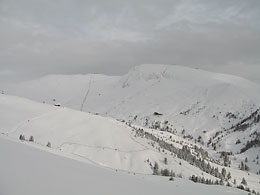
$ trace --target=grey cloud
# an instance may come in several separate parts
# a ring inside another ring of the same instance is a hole
[[[169,0],[162,1],[152,0],[136,1],[138,0],[126,1],[117,0],[105,1],[75,0],[57,1],[47,0],[43,1],[25,0],[1,0],[0,5],[0,72],[11,71],[16,76],[35,77],[47,74],[58,73],[64,74],[85,73],[95,72],[109,74],[123,74],[132,66],[144,63],[180,64],[186,66],[215,68],[238,64],[243,66],[252,65],[260,66],[260,0],[225,0],[209,1],[197,0],[193,1]],[[1,78],[7,78],[9,74],[4,74],[0,74]]]

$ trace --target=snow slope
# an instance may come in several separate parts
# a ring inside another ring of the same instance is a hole
[[[171,183],[166,177],[146,176],[136,176],[108,170],[64,157],[50,153],[49,149],[44,150],[35,148],[25,144],[14,142],[0,136],[0,153],[1,157],[0,176],[0,194],[7,195],[40,195],[47,194],[51,195],[58,194],[66,195],[77,194],[77,195],[84,194],[127,194],[147,194],[151,195],[156,194],[199,194],[221,194],[225,195],[232,194],[242,195],[247,193],[237,189],[220,186],[211,186],[200,184],[196,184],[190,181],[180,179],[176,179]]]
[[[34,136],[35,142],[42,145],[46,145],[50,140],[52,147],[70,153],[74,153],[83,156],[96,163],[105,166],[113,168],[141,172],[151,172],[151,167],[144,165],[140,165],[140,159],[136,160],[136,158],[149,156],[149,151],[143,146],[133,140],[131,136],[132,130],[127,126],[113,119],[107,118],[73,110],[66,108],[57,107],[45,104],[38,103],[28,100],[11,96],[0,95],[1,124],[0,128],[2,133],[18,139],[20,134],[24,134],[27,140],[30,136]],[[153,154],[155,152],[150,151],[151,155],[158,156],[158,154]]]

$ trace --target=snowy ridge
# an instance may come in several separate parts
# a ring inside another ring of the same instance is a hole
[[[219,83],[219,82],[227,84],[238,85],[236,86],[242,87],[242,86],[246,88],[251,85],[255,85],[252,82],[240,77],[236,76],[210,72],[198,69],[188,68],[183,66],[173,65],[148,64],[147,64],[137,66],[131,69],[126,75],[122,77],[121,81],[126,85],[130,85],[131,83],[140,82],[140,80],[147,81],[151,80],[155,80],[166,79],[179,81],[178,80],[189,82],[192,81],[196,81],[196,83],[201,85],[205,84],[206,85],[214,83]],[[201,83],[206,80],[211,83]]]

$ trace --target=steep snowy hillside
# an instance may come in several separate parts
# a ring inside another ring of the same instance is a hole
[[[238,168],[241,161],[250,156],[249,171],[256,173],[260,171],[255,147],[260,146],[260,91],[259,86],[247,80],[235,76],[213,73],[197,69],[193,69],[180,66],[158,65],[142,65],[134,68],[127,74],[121,77],[116,77],[100,75],[85,75],[68,76],[54,75],[45,77],[41,79],[27,82],[8,87],[4,92],[52,104],[56,104],[105,116],[108,116],[142,126],[170,132],[183,137],[191,141],[208,147],[209,150],[214,150],[211,154],[220,159],[224,164],[231,159],[231,166]],[[219,155],[224,150],[226,153]],[[251,150],[255,151],[253,156]]]
[[[183,180],[178,178],[173,181],[168,181],[166,177],[146,176],[140,176],[121,173],[108,170],[87,164],[78,162],[61,156],[51,154],[52,149],[39,150],[28,145],[23,144],[4,139],[0,135],[0,153],[1,157],[0,176],[0,194],[9,195],[43,195],[50,194],[48,195],[60,194],[65,195],[78,194],[76,195],[85,194],[99,195],[102,194],[112,194],[116,195],[123,194],[147,194],[151,195],[156,194],[195,194],[193,195],[209,194],[216,195],[221,194],[226,195],[231,194],[240,195],[247,194],[247,192],[232,188],[220,186],[210,186],[202,184],[196,184],[190,181]]]

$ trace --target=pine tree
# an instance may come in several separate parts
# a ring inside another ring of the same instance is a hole
[[[155,162],[153,169],[153,175],[159,175],[159,166],[157,162]]]
[[[215,176],[215,171],[214,167],[212,167],[210,173],[211,175]]]
[[[161,171],[161,175],[164,176],[170,176],[170,171],[168,169],[164,169]]]
[[[239,138],[236,142],[236,144],[242,143],[241,142]]]
[[[190,177],[190,181],[191,180],[194,182],[196,182],[196,177],[197,176],[193,175]]]
[[[201,182],[202,183],[206,183],[206,181],[204,177],[202,177]]]
[[[219,177],[218,173],[219,173],[217,166],[215,169],[215,177]]]
[[[19,138],[22,142],[23,141],[25,140],[25,136],[21,134],[20,134]]]
[[[241,182],[241,184],[247,185],[247,183],[244,177],[243,178]]]
[[[245,191],[248,191],[250,195],[251,195],[250,190],[250,189],[251,188],[247,187],[246,186]]]
[[[224,178],[226,177],[226,169],[224,168],[223,167],[221,173]]]
[[[175,177],[175,171],[174,173],[171,169],[170,175],[171,177]]]
[[[245,189],[243,185],[239,184],[241,185],[237,186],[238,189],[244,190]]]
[[[48,142],[46,146],[49,147],[51,147],[51,142]]]
[[[240,165],[240,167],[239,165],[240,170],[245,170],[245,166],[242,160]]]
[[[249,171],[249,167],[245,164],[244,169],[245,171]]]
[[[228,156],[226,155],[225,154],[224,161],[224,166],[227,166],[225,167],[230,166],[230,161]]]
[[[168,165],[168,160],[165,156],[164,161],[165,165]]]
[[[32,136],[30,136],[29,140],[30,142],[34,142],[34,137]]]
[[[232,173],[228,172],[227,177],[228,180],[231,179],[231,174]]]

